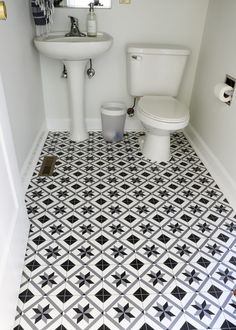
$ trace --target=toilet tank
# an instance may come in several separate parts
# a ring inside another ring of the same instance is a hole
[[[127,68],[128,88],[129,94],[135,97],[140,96],[149,95],[172,96],[177,96],[179,88],[182,78],[188,55],[190,54],[190,50],[182,46],[165,45],[155,44],[129,44],[127,48]]]

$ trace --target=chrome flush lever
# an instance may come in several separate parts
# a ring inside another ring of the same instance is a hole
[[[132,57],[131,55],[132,59],[139,61],[143,60],[142,59],[142,56],[136,55],[132,55]]]

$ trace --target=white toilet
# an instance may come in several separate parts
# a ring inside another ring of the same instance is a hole
[[[131,44],[127,46],[128,66],[127,72],[128,76],[128,89],[130,94],[134,97],[139,97],[137,108],[137,114],[145,129],[146,133],[144,137],[140,138],[140,145],[143,155],[150,160],[160,162],[167,162],[170,158],[170,132],[182,129],[188,125],[189,119],[189,109],[175,98],[177,96],[187,59],[190,52],[187,48],[178,46],[151,44]]]

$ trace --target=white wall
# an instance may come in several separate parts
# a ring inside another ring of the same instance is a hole
[[[202,145],[205,145],[215,160],[222,169],[230,184],[234,185],[235,192],[235,201],[236,199],[236,151],[235,147],[236,135],[236,94],[230,107],[219,101],[214,95],[213,91],[216,84],[220,82],[224,82],[227,73],[236,78],[236,44],[235,40],[236,22],[235,18],[236,8],[236,0],[210,0],[209,7],[199,61],[191,106],[191,124],[196,133],[202,141]]]
[[[181,44],[189,47],[192,52],[187,68],[184,81],[180,93],[180,99],[188,105],[191,97],[193,83],[204,25],[209,0],[132,0],[130,5],[120,5],[118,0],[112,0],[112,10],[96,10],[98,21],[99,30],[109,32],[114,38],[114,43],[110,51],[94,61],[94,66],[96,70],[96,76],[91,80],[86,79],[87,97],[87,104],[86,108],[87,118],[98,120],[100,104],[106,101],[115,100],[124,101],[127,105],[131,105],[132,101],[127,92],[126,79],[126,61],[125,46],[131,42],[147,42]],[[50,128],[63,128],[63,120],[69,118],[66,81],[60,78],[62,67],[62,63],[48,59],[42,56],[41,59],[44,95],[45,101],[46,115]],[[68,15],[77,16],[80,20],[80,26],[83,31],[85,28],[87,10],[83,9],[65,9],[59,8],[55,10],[53,31],[65,30],[69,30],[69,22]]]
[[[0,285],[1,289],[0,310],[0,320],[1,328],[8,330],[13,328],[19,289],[29,228],[29,225],[19,173],[25,167],[35,141],[44,124],[45,120],[41,81],[39,57],[32,44],[34,30],[32,26],[28,0],[5,0],[9,19],[0,22],[1,47],[0,54],[0,138],[1,160],[0,164],[1,182],[0,200],[1,250]]]
[[[1,49],[0,54],[0,71],[2,76],[6,98],[16,151],[19,169],[22,170],[36,137],[45,120],[44,107],[43,103],[39,57],[32,44],[34,29],[32,25],[28,0],[5,0],[9,18],[5,21],[0,21]]]
[[[29,223],[26,208],[24,202],[24,196],[22,192],[20,178],[15,152],[9,120],[4,91],[3,89],[1,75],[0,76],[0,164],[0,217],[0,286],[1,290],[0,301],[0,319],[1,329],[8,330],[13,329],[16,312],[16,308],[21,280],[25,252],[26,248],[29,229]]]

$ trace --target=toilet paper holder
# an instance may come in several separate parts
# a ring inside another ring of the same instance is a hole
[[[226,92],[226,95],[231,96],[230,100],[227,102],[225,103],[230,106],[232,101],[232,99],[236,85],[236,79],[233,77],[227,74],[226,76],[225,83],[226,84],[230,86],[231,88],[232,86],[232,90]]]
[[[215,86],[214,92],[216,97],[222,102],[230,106],[232,101],[233,96],[236,85],[236,79],[229,75],[226,75],[226,78],[224,83],[220,83]]]

